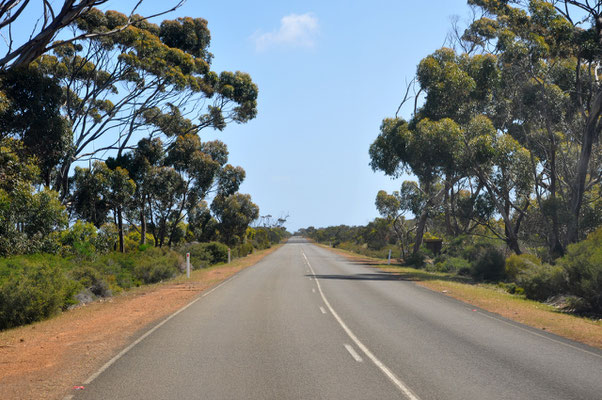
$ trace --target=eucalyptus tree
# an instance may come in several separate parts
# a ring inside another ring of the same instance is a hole
[[[425,93],[424,103],[409,123],[399,119],[385,119],[381,128],[381,133],[371,147],[372,167],[393,176],[404,171],[410,172],[417,176],[426,200],[420,210],[414,251],[418,251],[427,219],[438,199],[444,204],[447,227],[451,230],[450,213],[458,213],[449,206],[458,203],[456,198],[463,188],[470,187],[475,188],[469,196],[463,195],[465,215],[485,226],[494,234],[506,242],[510,249],[520,255],[519,233],[522,222],[530,205],[531,181],[528,152],[513,138],[502,130],[497,130],[492,122],[499,114],[495,107],[497,89],[500,85],[500,75],[495,56],[481,55],[456,54],[453,50],[444,48],[423,59],[418,66],[417,78],[421,92]],[[492,206],[504,222],[504,229],[501,233],[490,220],[491,213],[482,211]],[[477,209],[478,200],[491,201],[491,206]],[[442,181],[440,188],[435,190],[437,179]]]
[[[229,195],[221,194],[216,197],[211,204],[211,208],[218,222],[218,227],[219,233],[226,244],[231,245],[239,244],[244,240],[246,231],[252,221],[259,217],[259,207],[251,201],[251,195],[238,193]]]
[[[26,66],[40,56],[67,43],[86,38],[105,36],[121,31],[134,22],[158,16],[173,11],[182,5],[183,1],[172,2],[172,8],[146,17],[135,16],[135,11],[143,1],[138,1],[124,25],[116,27],[111,30],[81,33],[55,42],[56,36],[81,17],[94,10],[94,7],[101,6],[110,0],[64,0],[58,8],[56,2],[43,1],[35,11],[36,3],[29,0],[1,0],[0,5],[0,32],[7,42],[5,53],[0,60],[0,69],[4,70]],[[13,32],[25,26],[30,30],[29,38],[20,43],[19,38],[13,37]],[[35,21],[30,20],[32,11],[41,13]]]
[[[255,117],[256,111],[257,88],[248,74],[240,72],[223,72],[218,74],[210,69],[212,54],[208,51],[210,36],[206,21],[200,18],[181,18],[156,25],[134,16],[135,21],[128,23],[130,17],[114,11],[103,12],[93,9],[78,19],[74,31],[83,33],[108,32],[113,33],[74,41],[56,49],[52,55],[45,55],[36,62],[42,70],[59,81],[64,91],[63,114],[70,124],[73,132],[73,149],[60,168],[57,184],[64,196],[67,190],[69,172],[73,162],[95,158],[108,151],[116,152],[118,157],[133,147],[140,136],[152,138],[161,135],[168,145],[179,136],[191,133],[195,134],[205,128],[223,129],[230,122],[243,123]]]
[[[114,219],[118,228],[119,244],[119,251],[125,252],[124,241],[123,210],[131,202],[136,186],[134,181],[130,179],[128,171],[118,166],[114,169],[110,169],[104,162],[95,162],[92,168],[76,168],[75,177],[75,189],[71,198],[71,205],[78,216],[92,223],[99,227],[107,221],[109,211],[112,211]]]
[[[601,196],[602,162],[599,138],[602,127],[602,87],[599,82],[599,69],[602,53],[602,2],[573,0],[549,1],[538,0],[509,2],[496,0],[470,0],[484,15],[471,24],[462,38],[476,53],[496,55],[502,81],[496,105],[499,114],[494,126],[511,134],[530,152],[537,208],[545,227],[544,234],[553,255],[561,255],[568,243],[577,241],[587,235],[587,222]]]

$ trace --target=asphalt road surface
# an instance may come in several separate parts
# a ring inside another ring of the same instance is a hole
[[[73,391],[76,399],[447,399],[454,400],[487,399],[602,400],[602,352],[504,319],[398,278],[351,261],[294,237],[283,247],[204,296],[137,343],[90,382],[85,382],[85,390]]]

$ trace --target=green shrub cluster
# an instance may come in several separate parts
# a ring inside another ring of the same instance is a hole
[[[62,309],[73,303],[73,296],[82,288],[77,282],[67,279],[63,270],[60,260],[52,256],[45,258],[40,255],[30,257],[22,256],[2,260],[0,266],[0,330],[34,322],[57,313]]]
[[[185,245],[179,249],[180,254],[185,255],[186,253],[190,253],[191,268],[196,269],[204,268],[216,264],[228,262],[228,247],[224,244],[217,242],[211,242],[207,243],[190,243]]]
[[[559,262],[566,274],[567,291],[571,294],[583,299],[585,303],[584,308],[602,315],[602,227],[590,234],[584,241],[569,246],[567,253]]]
[[[139,251],[126,254],[120,253],[111,253],[92,258],[82,258],[79,254],[69,257],[47,254],[26,255],[0,258],[0,330],[34,322],[46,318],[77,303],[75,296],[86,289],[95,296],[107,297],[118,291],[142,284],[149,284],[172,278],[183,269],[183,259],[177,252],[155,248],[147,248]]]

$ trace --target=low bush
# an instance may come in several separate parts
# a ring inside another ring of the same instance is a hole
[[[411,266],[418,268],[424,268],[426,259],[426,255],[421,251],[419,251],[412,254],[405,258],[405,264]]]
[[[44,319],[58,312],[73,303],[72,299],[81,287],[67,279],[61,266],[52,258],[49,263],[38,257],[31,260],[26,257],[16,257],[8,261],[4,260],[2,281],[0,281],[0,330],[30,323]]]
[[[533,265],[529,268],[522,271],[516,277],[516,284],[524,289],[524,293],[527,298],[540,301],[544,301],[565,291],[565,277],[563,269],[559,266],[553,266],[546,264],[540,264],[538,265]]]
[[[85,288],[91,291],[95,296],[104,297],[108,297],[112,296],[112,292],[109,287],[109,284],[102,277],[99,271],[89,266],[78,266],[69,273],[72,279],[78,282]]]
[[[516,282],[518,276],[531,269],[539,267],[542,263],[535,255],[527,254],[523,254],[519,255],[513,254],[506,259],[505,264],[505,273],[507,278],[511,281]]]
[[[602,315],[602,228],[599,228],[584,240],[578,243],[569,246],[567,253],[563,258],[559,260],[559,265],[565,270],[567,281],[567,289],[570,294],[580,297],[589,305],[589,310]]]
[[[178,253],[170,250],[163,250],[159,248],[152,248],[139,253],[133,269],[133,274],[134,278],[139,280],[146,284],[155,283],[164,280],[170,279],[174,277],[183,270],[184,266],[183,259]]]
[[[462,275],[468,275],[470,271],[470,263],[466,260],[462,258],[458,257],[450,257],[446,259],[437,263],[436,264],[436,270],[440,272],[445,272],[456,273]]]
[[[471,257],[472,260],[470,274],[472,278],[478,281],[498,281],[503,279],[505,275],[505,258],[501,251],[493,245],[484,243],[475,246]]]
[[[228,247],[222,243],[216,242],[210,242],[208,243],[191,243],[186,245],[179,249],[179,253],[185,256],[186,253],[190,253],[190,260],[192,268],[195,269],[205,268],[215,264],[228,262]]]
[[[245,257],[253,252],[253,245],[250,243],[244,243],[232,249],[232,257],[238,258],[243,257]]]

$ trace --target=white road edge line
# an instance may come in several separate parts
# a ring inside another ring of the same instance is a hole
[[[315,281],[321,296],[325,304],[339,324],[354,343],[389,379],[407,398],[409,400],[420,400],[420,398],[413,393],[406,384],[405,384],[383,363],[363,344],[344,322],[332,307],[323,293],[319,280],[317,278]],[[314,277],[316,274],[302,249],[301,251],[306,263],[311,270]]]
[[[237,275],[234,275],[194,300],[189,303],[169,316],[161,322],[152,328],[124,349],[105,364],[96,372],[83,382],[84,385],[88,385],[91,383],[106,370],[138,344],[170,320],[193,305],[197,302],[233,279]]]
[[[356,362],[363,362],[363,359],[357,353],[351,345],[347,344],[344,345],[344,346]]]
[[[326,310],[322,307],[321,306],[319,307],[321,312],[323,313],[321,314],[326,314]]]

